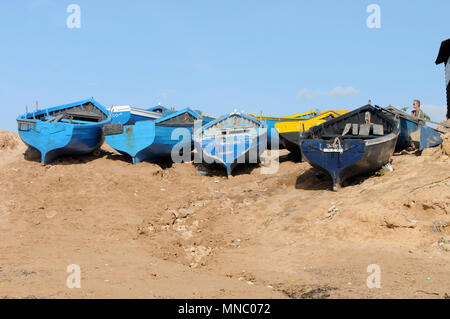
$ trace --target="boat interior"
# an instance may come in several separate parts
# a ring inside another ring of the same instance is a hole
[[[43,110],[32,113],[27,114],[27,119],[40,121],[47,122],[63,122],[75,124],[81,124],[94,123],[101,122],[107,119],[107,115],[105,114],[93,104],[90,102],[84,104],[62,109],[58,109],[54,110],[50,109]]]
[[[244,117],[236,116],[238,115],[233,115],[223,120],[218,122],[211,126],[205,129],[203,133],[204,136],[224,136],[229,135],[248,134],[253,132],[261,126],[260,124],[254,121],[248,119]]]
[[[155,121],[155,125],[160,126],[193,126],[195,121],[198,119],[188,112],[184,112],[176,116],[170,117],[166,119],[165,117]]]
[[[374,139],[392,133],[396,128],[395,121],[381,112],[375,109],[370,109],[368,108],[364,110],[357,110],[344,115],[312,128],[306,138],[317,138],[327,140],[331,140],[337,137],[348,139]]]

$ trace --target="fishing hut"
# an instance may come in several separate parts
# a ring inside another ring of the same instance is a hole
[[[439,64],[444,63],[445,65],[445,72],[447,99],[447,119],[450,119],[450,65],[450,39],[447,39],[441,43],[441,45],[438,56],[436,60],[436,64]]]

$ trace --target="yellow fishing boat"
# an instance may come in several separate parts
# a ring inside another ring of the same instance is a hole
[[[320,113],[313,117],[294,121],[286,121],[275,123],[275,128],[278,132],[280,140],[284,147],[292,153],[296,155],[301,156],[300,147],[300,143],[304,132],[307,132],[310,128],[349,112],[348,110],[327,110]]]
[[[267,148],[271,149],[272,133],[277,134],[277,130],[275,128],[275,124],[302,120],[306,120],[314,117],[319,114],[317,111],[313,110],[303,113],[295,114],[287,116],[281,117],[269,117],[260,115],[260,116],[253,114],[249,114],[257,119],[266,123],[268,132],[267,135]],[[279,145],[281,149],[283,145]]]

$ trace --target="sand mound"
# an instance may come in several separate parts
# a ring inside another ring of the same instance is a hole
[[[450,128],[445,127],[441,125],[439,127],[438,125],[438,130],[445,132],[446,132],[450,133]],[[447,120],[440,123],[443,124],[447,126],[450,126],[450,119]]]
[[[448,156],[450,156],[450,133],[446,133],[448,134],[442,135],[443,142],[441,146],[442,152],[444,154]]]
[[[0,130],[0,150],[11,149],[9,150],[15,149],[19,145],[20,139],[18,135],[18,134]]]

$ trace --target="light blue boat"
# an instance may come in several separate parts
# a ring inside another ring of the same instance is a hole
[[[104,127],[104,132],[106,140],[109,145],[120,153],[129,155],[132,159],[133,164],[139,163],[143,161],[155,161],[165,159],[173,158],[172,153],[180,155],[185,150],[192,151],[192,134],[195,121],[200,119],[199,114],[187,108],[155,120],[138,121],[133,124],[112,123]]]
[[[87,154],[92,152],[100,148],[104,141],[102,131],[103,126],[111,122],[110,112],[92,98],[86,100],[36,111],[22,115],[17,118],[19,135],[24,143],[30,147],[38,150],[41,154],[41,161],[43,165],[49,164],[60,156],[67,156]]]
[[[216,163],[225,167],[228,175],[230,175],[232,171],[238,164],[251,163],[258,163],[262,152],[266,149],[267,141],[267,128],[265,124],[254,117],[236,112],[223,116],[205,125],[194,133],[194,145],[198,154],[201,154],[201,160],[208,164]]]
[[[426,125],[426,120],[421,120],[406,113],[392,106],[384,108],[385,111],[398,117],[400,121],[400,132],[396,146],[396,153],[409,148],[413,143],[420,152],[426,148],[434,147],[440,145],[443,141],[441,137],[441,133],[434,129]]]

